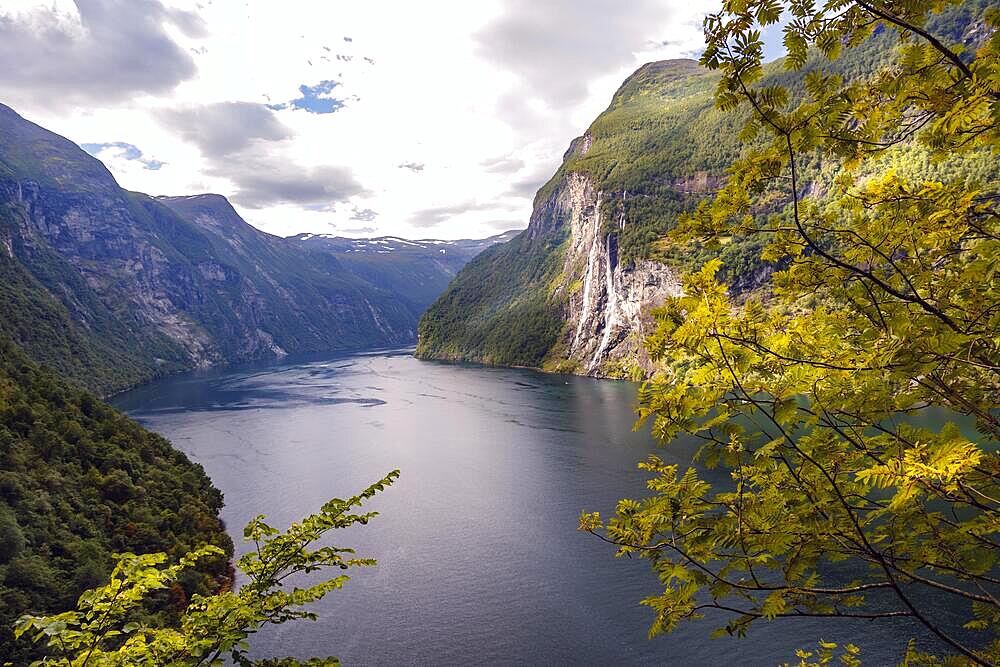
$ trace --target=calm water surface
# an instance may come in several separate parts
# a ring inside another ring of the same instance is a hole
[[[637,603],[658,586],[645,561],[613,558],[613,548],[575,529],[581,509],[611,513],[618,498],[642,494],[644,478],[634,465],[655,449],[647,432],[633,432],[634,384],[415,360],[408,350],[359,354],[317,361],[240,368],[174,377],[119,396],[115,403],[201,463],[226,498],[223,516],[240,550],[242,525],[260,512],[281,527],[313,511],[332,496],[349,496],[398,467],[402,478],[371,504],[383,514],[369,525],[339,532],[334,542],[379,560],[378,568],[353,571],[351,583],[319,604],[320,619],[271,628],[252,642],[262,655],[337,655],[348,665],[445,664],[565,664],[772,665],[793,660],[795,648],[815,645],[815,640],[852,641],[864,647],[867,666],[896,662],[908,638],[922,634],[908,624],[830,624],[802,618],[758,627],[745,639],[709,639],[713,618],[691,624],[649,642],[645,636],[652,614]],[[657,451],[667,460],[688,463],[693,447],[681,444]]]

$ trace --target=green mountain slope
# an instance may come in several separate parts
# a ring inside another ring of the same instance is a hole
[[[133,333],[110,313],[79,276],[53,253],[33,257],[32,263],[36,276],[11,254],[0,249],[0,334],[18,342],[33,358],[65,377],[101,393],[139,382],[156,374],[182,367],[181,351],[160,338],[147,339]],[[57,286],[60,273],[71,287],[74,297],[63,302],[45,287],[45,282]],[[146,351],[162,346],[164,362],[158,366]],[[74,319],[75,311],[81,320]],[[90,315],[86,320],[83,313]]]
[[[23,612],[55,612],[73,608],[80,592],[107,580],[114,552],[167,552],[176,558],[196,546],[212,543],[232,552],[232,545],[218,517],[223,497],[211,484],[200,465],[194,464],[169,444],[88,393],[71,387],[29,360],[8,340],[0,339],[0,657],[26,663],[27,647],[13,641],[11,624]],[[184,580],[183,587],[165,594],[151,613],[172,613],[192,592],[206,592],[230,581],[227,563],[220,562]]]
[[[728,128],[716,127],[711,130],[719,145],[703,152],[698,145],[699,135],[709,134],[703,125],[721,121],[712,104],[713,77],[692,61],[681,60],[647,64],[622,84],[608,109],[591,125],[586,134],[573,141],[558,172],[539,190],[528,229],[509,243],[492,249],[467,265],[445,293],[428,310],[419,326],[418,356],[472,360],[495,364],[541,366],[551,359],[570,323],[571,301],[582,298],[589,266],[606,263],[614,255],[616,266],[631,266],[655,253],[655,243],[672,220],[718,182],[726,161],[739,150]],[[610,234],[613,242],[591,262],[593,242]]]
[[[739,114],[723,114],[714,107],[713,92],[717,77],[689,59],[648,63],[623,82],[608,107],[570,147],[560,168],[537,193],[528,230],[508,243],[498,246],[469,263],[425,314],[419,325],[417,355],[426,358],[457,359],[613,377],[641,377],[653,369],[641,342],[652,329],[649,310],[680,291],[680,272],[700,265],[713,255],[706,251],[678,253],[661,240],[683,212],[691,210],[723,181],[726,167],[746,148],[738,135],[744,120]],[[996,176],[996,164],[982,153],[945,165],[933,164],[920,148],[905,145],[885,155],[872,169],[894,168],[911,175],[958,176],[985,181]],[[725,275],[735,293],[755,289],[766,283],[773,268],[759,260],[761,240],[726,244],[721,253]],[[987,3],[975,0],[933,17],[930,27],[938,33],[969,44],[982,37],[976,26]],[[838,70],[847,77],[865,75],[890,56],[888,35],[878,34],[837,62]],[[801,165],[803,181],[811,194],[822,196],[834,175],[826,165],[815,163]],[[800,91],[803,72],[790,73],[774,62],[767,76]],[[777,211],[766,195],[757,201],[761,215]]]
[[[419,324],[417,356],[453,360],[469,360],[492,364],[537,366],[554,344],[562,325],[560,308],[557,301],[550,298],[549,284],[561,273],[563,245],[566,239],[565,230],[546,228],[551,207],[537,207],[529,228],[510,241],[490,248],[469,262],[445,291],[424,314]]]
[[[159,197],[147,202],[151,211],[167,209],[207,239],[209,259],[200,269],[214,283],[218,306],[198,303],[192,310],[194,317],[219,341],[225,358],[246,358],[264,355],[274,351],[311,352],[408,343],[412,341],[414,324],[420,314],[396,295],[354,275],[333,257],[322,253],[304,252],[284,239],[261,232],[245,222],[224,197],[217,195],[198,195],[189,197]],[[233,302],[244,311],[237,311],[235,320],[220,321],[216,314]],[[252,324],[258,334],[246,332]]]

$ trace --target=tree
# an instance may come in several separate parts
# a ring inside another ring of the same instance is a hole
[[[350,577],[344,574],[315,583],[286,590],[287,585],[301,583],[303,576],[333,568],[344,570],[358,566],[375,566],[374,559],[354,558],[354,549],[312,545],[331,530],[367,523],[377,512],[354,513],[363,503],[394,482],[400,472],[394,471],[359,494],[347,499],[333,498],[319,512],[291,525],[284,533],[268,525],[260,515],[244,528],[244,537],[255,545],[236,562],[248,581],[237,590],[206,596],[194,595],[176,627],[153,626],[144,619],[143,604],[154,592],[170,589],[184,572],[200,561],[225,555],[219,547],[209,546],[192,551],[175,564],[167,565],[167,554],[120,554],[108,584],[81,594],[77,610],[46,617],[25,615],[18,622],[15,634],[29,636],[46,647],[46,656],[34,665],[51,664],[109,666],[222,665],[224,655],[240,666],[339,665],[335,658],[316,658],[301,662],[290,658],[258,661],[249,659],[247,638],[266,624],[278,624],[299,619],[316,619],[315,613],[301,609],[343,586]]]
[[[791,0],[725,0],[722,11],[706,18],[703,64],[721,73],[715,99],[723,110],[750,109],[743,137],[765,139],[732,166],[726,186],[679,224],[672,241],[718,247],[731,239],[757,236],[767,241],[762,257],[778,267],[771,292],[735,303],[716,276],[721,264],[715,259],[686,279],[685,293],[656,312],[658,326],[647,347],[666,368],[640,389],[640,416],[664,444],[685,433],[702,440],[701,461],[730,471],[732,484],[714,490],[693,468],[683,471],[655,456],[639,466],[651,474],[648,498],[622,501],[606,526],[597,512],[581,516],[581,528],[619,545],[619,553],[648,557],[664,589],[642,601],[655,612],[651,636],[711,609],[729,616],[721,632],[742,635],[757,621],[802,616],[879,619],[909,617],[959,663],[998,664],[1000,517],[1000,214],[996,171],[983,183],[917,178],[886,168],[893,153],[918,146],[941,165],[970,152],[1000,150],[1000,12],[994,7],[977,16],[974,54],[932,32],[936,14],[961,3],[935,0]],[[894,35],[895,52],[871,72],[847,78],[828,71],[840,56],[865,47],[872,35]],[[786,14],[784,67],[800,73],[801,88],[779,85],[791,78],[764,68],[759,28],[779,21]],[[919,419],[935,406],[974,419],[974,429],[961,430],[952,417],[930,428]],[[806,163],[836,175],[818,189],[802,180]],[[943,622],[939,610],[960,605],[968,610],[964,629]],[[781,197],[785,204],[766,216],[757,202]],[[921,589],[934,593],[934,605],[919,602]]]

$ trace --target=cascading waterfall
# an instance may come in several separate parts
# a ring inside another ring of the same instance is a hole
[[[579,280],[580,289],[569,299],[567,316],[572,327],[561,341],[558,360],[568,362],[573,371],[589,375],[616,374],[620,363],[649,372],[651,363],[642,348],[644,325],[642,314],[645,310],[662,304],[664,299],[681,294],[679,282],[670,267],[647,260],[640,260],[623,267],[620,255],[621,236],[630,224],[625,208],[630,194],[623,190],[609,195],[596,190],[586,177],[571,174],[566,183],[570,211],[569,220],[572,244],[563,261],[564,280]],[[609,212],[600,210],[608,195],[616,202],[621,197],[620,209]]]
[[[612,266],[612,259],[611,244],[612,234],[610,233],[606,236],[605,249],[606,260],[605,265],[605,287],[607,295],[604,316],[604,328],[601,341],[588,367],[589,372],[596,368],[607,348],[613,330],[619,326],[619,318],[618,295],[614,280],[614,266]]]
[[[612,247],[612,232],[604,240],[605,266],[605,282],[606,300],[603,320],[604,324],[601,340],[588,366],[588,371],[593,371],[599,364],[607,350],[612,334],[621,324],[621,316],[618,291],[615,281],[615,266],[613,266]],[[624,230],[625,222],[625,212],[624,201],[628,193],[624,190],[622,211],[618,221],[619,230]]]
[[[601,199],[601,193],[598,193],[595,210],[595,217],[593,241],[588,256],[588,262],[584,280],[583,299],[581,315],[570,351],[571,353],[576,350],[585,325],[588,320],[592,308],[593,278],[595,266],[599,260],[600,251]]]
[[[625,205],[628,194],[627,195],[627,190],[624,190],[622,196],[622,207],[621,214],[619,220],[619,230],[624,232],[626,222]]]

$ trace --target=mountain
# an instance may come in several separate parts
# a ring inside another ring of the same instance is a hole
[[[392,293],[374,286],[355,276],[328,254],[303,251],[285,239],[264,233],[246,223],[223,196],[207,194],[184,197],[156,197],[155,202],[200,233],[207,242],[210,256],[200,268],[203,277],[226,291],[227,307],[237,309],[234,320],[221,323],[220,338],[235,340],[223,353],[225,360],[251,358],[275,353],[308,352],[402,344],[412,342],[414,318],[420,314]],[[213,319],[216,313],[208,311],[204,319]]]
[[[474,257],[490,246],[511,240],[519,231],[509,231],[483,239],[439,240],[435,239],[410,240],[389,236],[361,239],[355,239],[322,234],[299,234],[288,239],[304,249],[328,253],[336,257],[341,266],[363,280],[399,295],[409,303],[417,312],[422,313],[445,289],[461,268]]]
[[[429,247],[385,256],[333,251],[317,239],[285,239],[264,233],[244,222],[223,196],[207,194],[188,197],[153,197],[123,190],[103,165],[70,141],[32,123],[0,104],[0,330],[32,357],[77,383],[104,394],[180,369],[286,354],[412,344],[419,315],[464,262],[489,241],[460,241],[435,254]]]
[[[739,134],[746,115],[723,113],[715,108],[713,95],[717,77],[694,61],[681,59],[644,64],[619,87],[607,109],[571,144],[558,171],[537,193],[528,228],[509,242],[494,246],[470,262],[420,320],[417,351],[419,357],[538,367],[547,370],[609,377],[642,378],[654,370],[642,343],[653,328],[650,310],[681,290],[681,274],[713,256],[703,249],[678,251],[661,240],[683,212],[691,210],[723,182],[726,168],[746,147]],[[981,182],[997,172],[994,159],[983,151],[950,165],[935,164],[919,146],[898,147],[865,168],[878,170],[892,167],[903,175],[940,177],[941,168]],[[765,286],[774,267],[759,260],[762,239],[730,242],[721,252],[725,277],[735,294]],[[972,47],[985,3],[976,0],[951,8],[932,18],[934,30]],[[880,65],[889,53],[890,35],[878,33],[859,48],[849,50],[835,65],[847,77],[864,75]],[[799,168],[807,194],[822,197],[835,175],[824,165],[808,161]],[[802,90],[803,72],[786,72],[778,62],[767,67],[767,76],[794,91]],[[777,202],[761,197],[757,205],[762,214],[776,211]]]
[[[633,364],[646,364],[641,340],[651,326],[647,310],[679,290],[679,273],[658,252],[656,241],[673,219],[719,182],[725,166],[739,148],[723,128],[710,126],[721,121],[712,104],[713,76],[688,59],[647,64],[625,81],[608,107],[584,135],[573,141],[559,170],[537,194],[528,229],[506,244],[494,246],[468,264],[420,321],[418,356],[479,361],[492,364],[537,366],[553,370],[599,375],[631,375]],[[698,145],[701,136],[721,137],[710,146]]]

